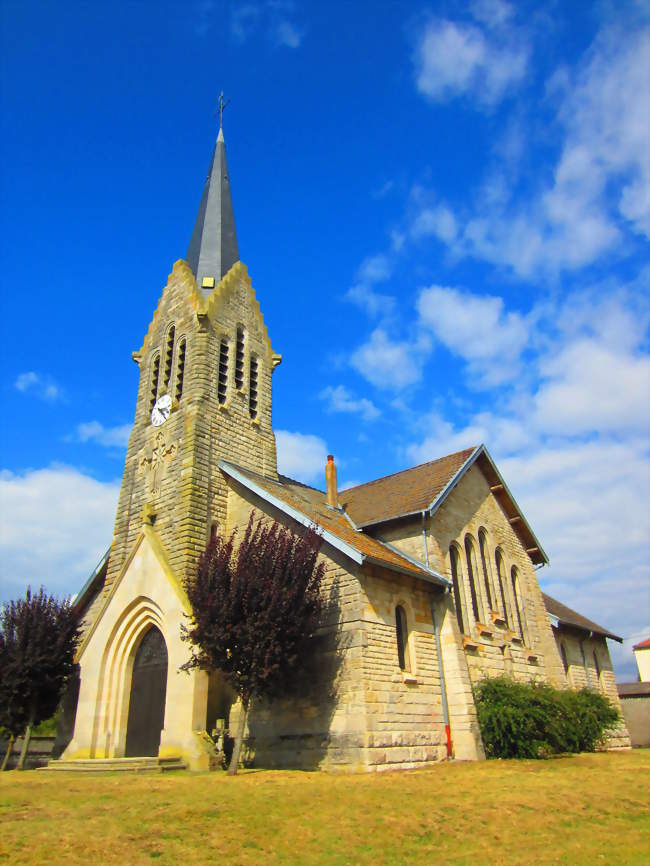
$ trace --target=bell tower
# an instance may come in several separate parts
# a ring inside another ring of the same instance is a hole
[[[272,374],[282,357],[274,353],[246,266],[240,261],[223,131],[220,127],[185,261],[176,260],[141,346],[132,356],[141,370],[135,417],[127,451],[105,589],[107,593],[126,565],[144,525],[151,527],[163,548],[176,578],[181,582],[191,574],[214,525],[226,525],[227,483],[216,462],[221,458],[277,479],[276,449],[272,423]]]

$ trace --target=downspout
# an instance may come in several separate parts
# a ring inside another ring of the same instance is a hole
[[[447,694],[446,682],[442,657],[441,642],[435,609],[435,601],[430,597],[430,606],[435,638],[441,688],[441,693],[443,716],[445,728],[447,757],[448,761],[452,756],[452,745]],[[422,532],[425,558],[425,562],[428,568],[429,563],[425,516],[424,510],[422,513]]]

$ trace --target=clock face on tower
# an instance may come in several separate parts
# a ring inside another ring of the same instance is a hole
[[[156,402],[151,413],[151,422],[154,427],[161,426],[168,418],[171,412],[172,401],[170,394],[162,395]]]

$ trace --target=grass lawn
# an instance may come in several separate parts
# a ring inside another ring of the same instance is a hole
[[[82,775],[11,771],[0,776],[0,863],[100,866],[150,864],[265,864],[436,864],[504,864],[550,864],[631,866],[650,863],[649,749],[617,754],[589,754],[546,761],[495,761],[478,764],[444,764],[430,770],[349,776],[297,772],[247,771],[231,779],[220,773],[195,775],[185,772],[162,775]]]

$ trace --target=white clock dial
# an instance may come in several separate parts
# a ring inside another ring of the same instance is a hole
[[[154,427],[161,426],[168,418],[171,412],[172,401],[170,395],[167,394],[160,397],[155,404],[151,414],[151,422]]]

